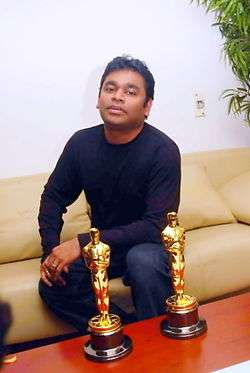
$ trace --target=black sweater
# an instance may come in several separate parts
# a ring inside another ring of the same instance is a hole
[[[102,125],[97,126],[76,132],[67,143],[59,160],[44,189],[41,199],[39,218],[40,232],[44,254],[47,255],[52,249],[60,243],[60,234],[63,224],[62,214],[66,212],[66,207],[73,203],[83,189],[91,207],[92,217],[92,226],[98,228],[101,232],[101,240],[110,245],[112,249],[126,247],[145,242],[160,242],[160,232],[166,223],[166,212],[177,211],[179,203],[180,185],[180,155],[177,145],[166,135],[146,122],[143,129],[137,137],[129,143],[118,145],[111,144],[106,141]],[[88,233],[78,234],[79,243],[82,248],[90,241]]]

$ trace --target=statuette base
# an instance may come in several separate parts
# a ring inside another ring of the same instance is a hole
[[[130,337],[126,335],[123,335],[122,342],[121,344],[113,348],[103,349],[94,349],[92,345],[90,340],[85,344],[84,348],[85,356],[90,360],[98,362],[103,362],[120,359],[130,353],[132,349],[132,341]]]
[[[177,302],[176,295],[171,297],[166,300],[167,316],[168,317],[161,322],[161,330],[162,334],[171,338],[180,339],[187,339],[196,337],[206,332],[207,328],[207,324],[205,320],[199,318],[198,311],[198,303],[195,297],[187,295],[183,295],[183,298],[181,302]]]
[[[186,327],[178,327],[180,328],[171,327],[167,319],[164,319],[161,323],[161,330],[162,334],[168,337],[176,339],[188,339],[196,337],[206,332],[207,328],[207,325],[205,320],[204,319],[200,319],[196,324]]]
[[[118,315],[113,314],[109,314],[108,316],[108,320],[103,320],[101,315],[97,315],[93,317],[89,320],[89,328],[92,333],[98,335],[107,335],[112,334],[116,331],[117,331],[122,327],[121,322],[121,321]]]
[[[132,342],[129,336],[123,335],[123,330],[120,319],[117,315],[110,314],[110,325],[103,325],[99,322],[100,320],[100,315],[93,317],[89,322],[90,332],[90,340],[85,344],[84,349],[85,355],[88,359],[99,362],[103,362],[113,360],[115,360],[127,355],[132,349]]]

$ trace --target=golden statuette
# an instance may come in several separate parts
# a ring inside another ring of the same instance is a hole
[[[91,228],[89,233],[91,241],[82,249],[82,253],[86,266],[91,270],[91,278],[93,290],[95,294],[96,303],[99,314],[93,317],[89,320],[90,340],[85,344],[84,348],[85,354],[89,359],[97,361],[105,361],[114,360],[126,355],[132,350],[132,341],[128,336],[124,335],[120,317],[117,315],[109,313],[109,287],[107,269],[109,267],[111,251],[109,245],[106,244],[100,241],[100,234],[99,230],[95,228]]]
[[[198,303],[196,298],[190,295],[184,294],[184,279],[185,259],[184,255],[185,241],[185,232],[184,228],[179,226],[178,217],[174,211],[167,214],[167,220],[168,224],[161,234],[162,239],[165,249],[169,256],[171,266],[173,290],[175,294],[166,300],[166,306],[168,318],[162,322],[161,327],[163,334],[175,338],[189,338],[197,336],[201,334],[207,330],[206,321],[198,318]]]
[[[184,291],[184,278],[185,260],[184,256],[185,236],[185,232],[184,228],[180,227],[178,221],[177,214],[172,212],[167,215],[169,223],[162,233],[162,238],[166,251],[170,253],[171,257],[172,275],[173,286],[176,296],[176,302],[178,305],[185,304]]]
[[[104,243],[100,242],[100,233],[96,228],[92,228],[90,231],[91,242],[83,248],[82,252],[86,265],[91,271],[92,284],[96,299],[98,309],[100,313],[96,326],[105,327],[111,324],[111,321],[109,315],[109,304],[108,283],[107,268],[110,263],[110,247]]]

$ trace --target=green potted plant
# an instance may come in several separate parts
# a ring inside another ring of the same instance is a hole
[[[204,5],[208,13],[210,11],[215,13],[216,21],[213,25],[218,26],[224,40],[223,48],[224,54],[231,66],[234,73],[239,81],[240,86],[232,89],[227,89],[222,93],[222,97],[228,99],[228,113],[232,112],[236,115],[242,114],[244,116],[244,120],[250,127],[250,0],[196,0],[199,5]]]

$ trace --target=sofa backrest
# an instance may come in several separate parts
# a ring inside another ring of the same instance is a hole
[[[182,170],[181,197],[179,210],[178,214],[180,223],[186,230],[189,230],[213,225],[233,223],[236,222],[235,213],[231,208],[231,201],[227,199],[223,193],[221,193],[221,188],[233,179],[241,175],[250,170],[250,148],[238,148],[236,149],[230,149],[191,153],[182,155]]]
[[[0,180],[0,263],[3,263],[30,258],[39,257],[41,253],[40,237],[38,231],[38,226],[37,219],[40,197],[44,186],[48,178],[48,174],[38,174],[36,175],[26,176]],[[250,169],[250,148],[239,148],[186,154],[182,154],[182,168],[192,165],[198,165],[204,168],[213,186],[217,189],[234,177]],[[76,236],[76,233],[87,232],[90,227],[90,221],[88,215],[88,207],[84,193],[82,193],[76,202],[69,207],[67,213],[63,217],[65,222],[62,234],[62,240],[66,240]],[[198,218],[192,216],[195,205],[190,203],[191,199],[183,189],[181,196],[181,201],[188,200],[192,214],[188,211],[186,206],[184,206],[184,213],[183,224],[186,229],[192,229],[201,226],[205,226],[213,224],[213,217],[204,217],[199,214]],[[217,216],[214,224],[227,222],[228,223],[232,222],[234,218],[228,211],[223,211],[223,217]],[[191,192],[196,195],[196,189]]]
[[[250,170],[250,147],[245,148],[239,148],[218,150],[201,152],[182,154],[182,167],[189,164],[196,164],[200,165],[204,167],[212,183],[215,188],[219,188],[233,178],[237,176],[246,171]]]
[[[38,224],[37,219],[41,194],[48,178],[48,174],[39,174],[35,175],[18,177],[0,180],[0,206],[1,210],[0,215],[0,263],[3,263],[37,257],[41,256],[41,250],[40,237],[38,231]],[[65,222],[62,233],[62,240],[66,240],[72,238],[78,233],[87,231],[90,227],[90,221],[88,215],[88,208],[84,193],[82,193],[76,202],[69,207],[67,212],[63,218]]]

